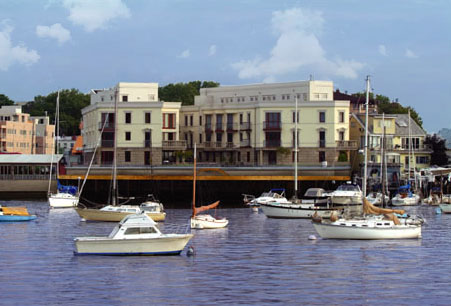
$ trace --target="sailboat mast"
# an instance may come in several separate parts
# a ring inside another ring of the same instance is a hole
[[[411,133],[410,116],[410,108],[408,111],[408,148],[408,184],[410,184],[410,177],[411,159],[411,152],[412,148],[411,141],[412,143]]]
[[[192,217],[196,216],[195,215],[195,211],[196,187],[196,163],[197,159],[196,154],[196,143],[194,143],[194,158],[193,175],[193,191],[192,208]]]
[[[385,160],[385,149],[386,151],[385,144],[385,131],[386,133],[385,119],[384,112],[382,116],[383,129],[381,143],[381,183],[382,203],[382,207],[384,208],[386,207],[385,196],[385,174],[384,167],[386,167]]]
[[[368,116],[369,100],[370,82],[370,78],[371,77],[367,76],[366,81],[366,94],[365,115],[365,133],[364,154],[364,176],[362,185],[363,197],[366,197],[367,193],[367,165],[368,145]]]
[[[298,122],[299,118],[298,115],[298,100],[296,95],[295,102],[295,130],[294,139],[295,143],[294,158],[294,195],[295,199],[297,199],[298,193]]]
[[[117,203],[117,147],[117,136],[118,114],[118,88],[116,88],[115,98],[114,113],[114,127],[113,148],[113,177],[112,198],[112,205],[116,205]]]

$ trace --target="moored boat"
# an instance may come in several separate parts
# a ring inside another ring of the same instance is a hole
[[[36,215],[30,215],[26,207],[5,207],[0,205],[0,222],[7,222],[24,221],[28,221],[36,219]]]
[[[332,192],[331,196],[331,200],[334,205],[358,205],[362,204],[362,192],[359,186],[348,181],[347,183],[340,185],[336,190]]]
[[[409,184],[399,187],[398,192],[392,199],[391,201],[391,205],[394,206],[411,206],[418,205],[420,201],[420,197],[416,194],[411,191],[410,184]]]
[[[171,233],[165,234],[158,229],[156,222],[145,214],[133,214],[125,217],[113,230],[109,236],[101,237],[78,237],[74,239],[77,255],[179,255],[193,235],[188,233],[184,234]]]

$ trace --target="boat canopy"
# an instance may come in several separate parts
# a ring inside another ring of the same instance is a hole
[[[78,190],[78,188],[74,186],[72,186],[62,185],[57,179],[57,187],[59,192],[65,193],[69,193],[73,195],[76,195]]]
[[[1,207],[1,209],[4,215],[15,215],[26,216],[30,216],[26,207]]]

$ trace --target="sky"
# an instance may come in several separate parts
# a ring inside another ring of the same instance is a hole
[[[350,93],[365,91],[365,76],[370,75],[372,91],[398,101],[405,106],[412,106],[423,118],[423,127],[431,134],[443,128],[451,128],[451,41],[449,34],[451,27],[451,0],[367,0],[318,0],[314,1],[252,0],[0,0],[0,93],[17,102],[30,101],[39,95],[47,95],[60,89],[75,88],[87,94],[91,89],[109,88],[120,82],[156,82],[160,85],[198,80],[213,81],[228,85],[300,81],[312,79],[333,81],[335,89]]]

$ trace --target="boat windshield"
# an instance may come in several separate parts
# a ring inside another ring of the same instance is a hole
[[[342,191],[360,191],[358,186],[354,185],[342,185],[338,187],[337,190]]]
[[[153,233],[157,233],[157,231],[152,227],[134,227],[132,228],[127,228],[127,229],[124,234],[125,235],[129,235],[144,234]]]

